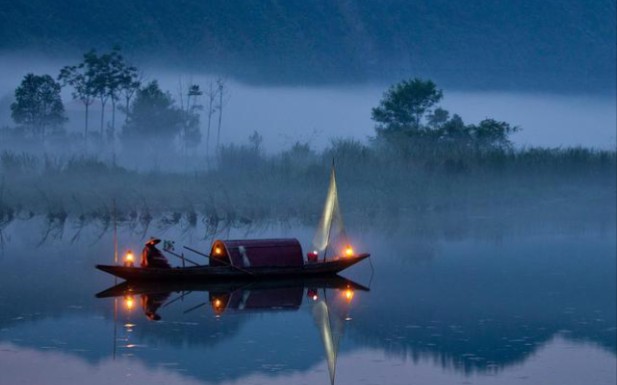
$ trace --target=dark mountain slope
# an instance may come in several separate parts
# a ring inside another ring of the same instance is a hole
[[[455,2],[443,0],[311,0],[249,0],[239,1],[217,0],[109,0],[105,2],[85,2],[77,0],[17,0],[0,7],[0,49],[5,52],[17,49],[30,49],[56,55],[82,52],[92,47],[105,49],[119,43],[127,52],[151,59],[188,68],[223,71],[245,80],[289,83],[393,80],[409,76],[433,77],[442,85],[467,88],[485,88],[614,92],[615,87],[616,57],[616,8],[614,0],[587,2],[580,0],[524,0],[513,2],[474,0]]]

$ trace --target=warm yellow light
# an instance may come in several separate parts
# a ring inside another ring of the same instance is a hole
[[[126,254],[124,260],[125,267],[126,266],[133,266],[134,262],[134,256],[131,250],[129,250]]]
[[[217,308],[221,306],[221,301],[218,299],[217,298],[214,302],[215,307]]]
[[[219,247],[215,247],[214,251],[216,255],[221,255],[222,253],[222,249]]]
[[[353,248],[349,245],[345,248],[345,255],[349,257],[349,256],[353,256],[354,252]]]
[[[124,300],[126,309],[130,311],[131,310],[134,308],[135,304],[135,302],[133,296],[126,296]]]
[[[353,299],[354,295],[354,291],[350,289],[346,289],[344,293],[345,298],[347,301],[351,301]]]

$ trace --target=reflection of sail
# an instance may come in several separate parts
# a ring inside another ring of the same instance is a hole
[[[334,237],[344,232],[343,222],[338,200],[338,196],[337,192],[334,165],[332,168],[328,192],[322,216],[316,231],[313,241],[314,249],[320,252],[324,251],[328,245],[330,237]]]
[[[338,349],[340,340],[343,334],[344,322],[344,318],[339,317],[339,315],[332,311],[328,305],[324,300],[320,300],[313,306],[313,316],[320,330],[320,332],[324,346],[326,355],[331,384],[334,384],[335,373],[336,369],[336,364]]]
[[[319,327],[326,354],[331,384],[334,384],[334,380],[336,367],[336,358],[338,347],[338,339],[335,343],[332,333],[332,329],[330,323],[329,312],[326,303],[322,300],[318,301],[313,308],[313,315]]]

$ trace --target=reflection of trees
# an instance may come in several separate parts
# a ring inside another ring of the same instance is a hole
[[[353,338],[361,344],[383,349],[387,352],[416,360],[428,358],[442,365],[467,372],[498,370],[510,365],[522,362],[557,334],[562,334],[567,338],[594,343],[617,355],[616,331],[614,262],[606,250],[595,256],[563,253],[550,255],[516,253],[512,250],[512,255],[483,257],[479,260],[460,252],[457,258],[463,259],[441,264],[438,257],[432,264],[398,265],[398,270],[378,271],[389,279],[378,281],[366,304],[355,311],[355,318],[363,321],[354,323]]]

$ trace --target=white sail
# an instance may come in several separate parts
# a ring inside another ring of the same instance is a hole
[[[313,241],[314,251],[322,252],[327,248],[329,241],[345,231],[344,229],[342,217],[339,205],[334,166],[333,165],[331,172],[329,187],[321,219],[317,228]]]

